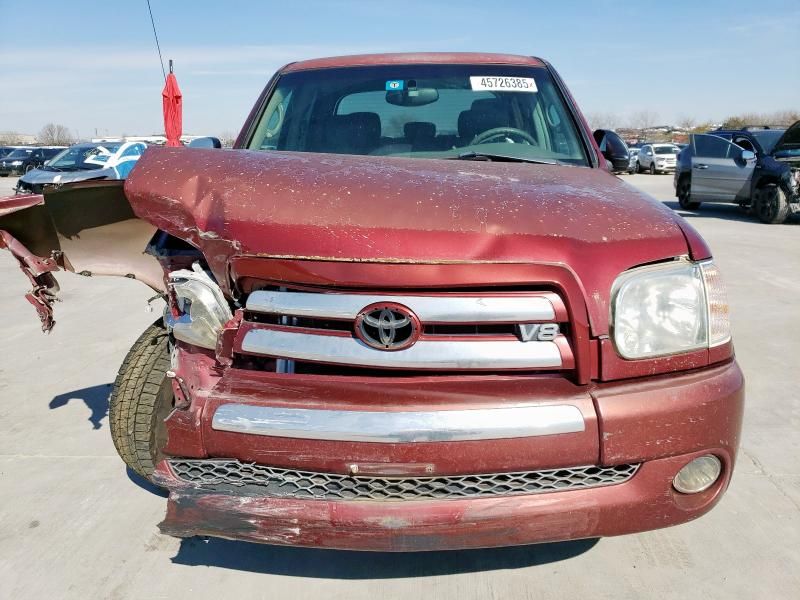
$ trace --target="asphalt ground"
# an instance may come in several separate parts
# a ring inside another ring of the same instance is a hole
[[[165,501],[159,492],[126,471],[109,438],[107,397],[118,368],[132,342],[160,312],[145,312],[149,290],[133,280],[59,274],[63,299],[56,308],[58,324],[51,335],[43,335],[32,307],[22,297],[29,287],[7,252],[0,252],[0,313],[3,348],[0,364],[0,597],[5,598],[294,598],[445,598],[557,598],[628,599],[651,598],[789,599],[800,597],[800,323],[796,314],[800,292],[800,218],[783,225],[763,226],[729,205],[704,205],[698,212],[684,214],[710,244],[728,285],[737,355],[747,379],[747,404],[741,453],[729,491],[713,511],[697,521],[672,528],[624,537],[493,550],[397,555],[284,548],[213,539],[177,539],[161,535],[156,526],[164,515]],[[675,209],[670,176],[635,175],[622,177]],[[11,178],[0,180],[0,196],[14,185]]]

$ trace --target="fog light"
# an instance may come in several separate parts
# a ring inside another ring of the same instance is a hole
[[[722,470],[721,462],[716,456],[710,455],[704,455],[693,460],[682,468],[673,480],[673,485],[676,490],[685,494],[692,494],[701,492],[711,487],[717,480]]]

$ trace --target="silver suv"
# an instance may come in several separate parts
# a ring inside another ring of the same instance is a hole
[[[665,172],[675,172],[677,155],[681,149],[672,144],[664,144],[647,144],[642,147],[637,158],[637,172],[647,171],[652,175]]]

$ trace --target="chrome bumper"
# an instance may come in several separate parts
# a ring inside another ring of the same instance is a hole
[[[307,439],[357,442],[402,443],[503,439],[581,432],[586,428],[581,411],[575,405],[547,405],[505,408],[400,412],[317,410],[268,407],[240,404],[224,404],[217,409],[211,422],[214,430],[258,435]]]

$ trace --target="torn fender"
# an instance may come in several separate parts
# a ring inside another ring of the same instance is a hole
[[[54,326],[53,307],[59,287],[52,273],[60,269],[87,275],[101,275],[124,276],[140,280],[155,290],[164,291],[163,272],[156,258],[143,252],[157,227],[136,217],[124,194],[122,181],[89,181],[55,188],[46,188],[44,195],[20,196],[0,199],[0,248],[7,248],[17,260],[21,269],[31,282],[33,289],[25,296],[37,311],[44,331],[49,331]]]

